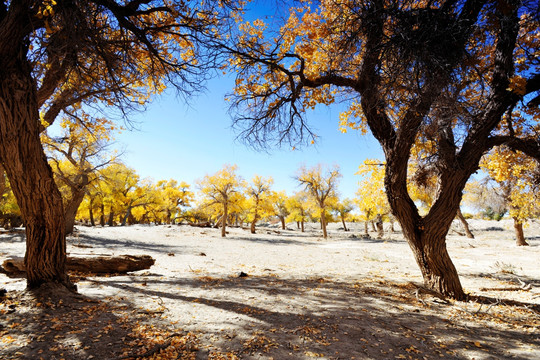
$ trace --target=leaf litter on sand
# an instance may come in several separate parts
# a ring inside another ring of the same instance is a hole
[[[30,300],[23,292],[10,290],[0,305],[0,358],[5,359],[150,359],[307,359],[320,357],[328,359],[459,358],[481,357],[505,358],[513,357],[533,358],[540,348],[540,340],[536,335],[540,328],[538,306],[528,301],[533,291],[496,291],[515,288],[517,284],[504,273],[486,275],[475,271],[475,263],[464,262],[455,256],[458,265],[472,273],[464,275],[466,292],[471,292],[471,301],[467,303],[450,301],[446,304],[428,294],[416,292],[419,279],[403,259],[409,250],[403,240],[391,238],[383,245],[356,240],[344,240],[330,230],[331,238],[325,241],[333,247],[323,247],[311,237],[286,230],[279,234],[247,236],[241,229],[232,229],[227,239],[215,238],[213,229],[208,229],[208,236],[183,236],[181,226],[177,237],[159,237],[161,227],[150,227],[155,235],[149,238],[147,232],[140,239],[123,229],[103,229],[98,242],[91,243],[93,229],[86,230],[94,251],[104,251],[99,246],[107,247],[107,233],[117,233],[116,245],[123,252],[128,245],[135,252],[148,252],[158,260],[150,272],[121,276],[80,278],[79,289],[87,296]],[[475,260],[483,261],[487,247],[500,248],[498,240],[483,240],[480,233],[472,251],[458,237],[450,238],[456,245],[451,250],[462,257],[478,250]],[[514,276],[530,275],[521,279],[536,285],[536,275],[530,273],[522,262]],[[390,262],[364,262],[363,255],[368,250],[376,257]],[[250,277],[238,278],[238,271],[248,272]],[[515,261],[505,253],[505,262]],[[130,239],[129,244],[121,245],[122,239]],[[533,245],[526,254],[538,251]]]

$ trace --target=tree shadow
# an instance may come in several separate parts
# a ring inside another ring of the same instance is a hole
[[[19,230],[17,231],[13,231],[15,232],[9,231],[1,232],[0,235],[0,243],[19,243],[24,242],[26,238],[24,230]]]
[[[167,246],[150,242],[136,241],[124,238],[122,239],[112,239],[109,237],[102,237],[93,235],[91,236],[84,234],[78,234],[77,237],[69,237],[67,240],[68,244],[80,243],[90,248],[94,247],[99,248],[133,249],[167,254],[173,252],[180,253],[179,249],[186,249],[186,247],[181,245]]]
[[[407,285],[368,280],[352,283],[320,279],[281,279],[270,276],[239,278],[214,278],[203,276],[199,278],[188,278],[169,280],[153,278],[125,281],[117,279],[105,279],[93,280],[96,285],[114,287],[143,299],[158,298],[162,300],[165,307],[178,311],[189,309],[201,319],[209,312],[219,311],[223,319],[223,325],[233,330],[234,336],[221,330],[207,336],[211,338],[222,338],[213,345],[244,354],[247,359],[255,352],[264,358],[291,359],[314,355],[328,359],[368,358],[373,359],[404,358],[443,358],[462,359],[489,355],[499,358],[529,359],[520,352],[525,345],[535,349],[540,349],[540,339],[533,339],[527,331],[513,326],[501,327],[500,323],[469,312],[462,313],[470,318],[465,322],[456,317],[457,307],[430,301],[419,301],[415,297],[413,288]],[[258,336],[261,346],[253,349],[245,345]],[[230,321],[232,315],[236,316],[236,320]],[[539,314],[539,308],[534,308],[535,313]]]

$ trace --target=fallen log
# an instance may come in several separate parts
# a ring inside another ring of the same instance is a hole
[[[103,274],[120,273],[125,273],[133,271],[148,269],[155,263],[155,259],[147,255],[119,255],[117,256],[107,256],[67,257],[66,266],[68,271],[75,271],[85,273]],[[9,274],[25,273],[24,258],[18,257],[5,260],[2,265],[4,273]]]
[[[209,222],[198,223],[188,222],[188,225],[194,227],[208,228],[212,226],[213,225]]]

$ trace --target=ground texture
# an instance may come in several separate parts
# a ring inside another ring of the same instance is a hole
[[[25,279],[0,274],[0,288],[8,291],[0,300],[0,359],[321,359],[540,359],[540,222],[533,223],[525,230],[530,247],[515,247],[511,222],[471,221],[474,239],[459,236],[460,229],[457,223],[448,238],[448,249],[471,301],[459,302],[437,298],[418,287],[423,280],[401,232],[388,233],[381,239],[363,237],[363,224],[351,224],[352,231],[344,232],[336,223],[331,226],[329,239],[324,240],[316,224],[310,224],[304,234],[290,224],[286,231],[272,224],[259,228],[256,235],[240,228],[231,228],[226,238],[220,238],[219,230],[184,226],[147,226],[91,228],[79,227],[75,235],[68,239],[69,256],[148,254],[157,260],[150,269],[117,276],[93,276],[86,274],[70,274],[78,287],[78,295],[53,287],[40,290],[39,297],[25,290]],[[24,234],[16,231],[0,234],[0,259],[24,255]]]

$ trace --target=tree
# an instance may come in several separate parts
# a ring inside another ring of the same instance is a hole
[[[250,228],[251,233],[255,235],[255,225],[259,219],[271,213],[273,209],[272,207],[273,195],[271,188],[273,181],[271,177],[266,179],[257,175],[252,179],[252,183],[247,187],[246,192],[249,202],[249,207],[251,223]]]
[[[274,214],[277,216],[280,221],[282,226],[282,230],[286,230],[286,219],[289,215],[289,210],[287,206],[288,197],[284,191],[279,191],[274,194],[274,202],[273,206],[274,210]]]
[[[516,237],[516,245],[521,246],[527,246],[528,244],[525,239],[523,229],[523,223],[537,213],[540,208],[538,204],[539,200],[535,186],[535,182],[540,166],[535,160],[527,157],[522,153],[512,151],[506,147],[499,147],[486,155],[480,165],[498,185],[492,190],[503,200],[505,205],[509,210],[509,215],[513,218]]]
[[[354,209],[354,204],[352,200],[346,198],[345,200],[339,201],[333,206],[333,210],[334,210],[341,220],[344,228],[344,231],[349,231],[346,225],[346,222],[350,216],[350,214]]]
[[[291,9],[289,18],[274,37],[262,21],[241,27],[244,33],[234,38],[237,43],[227,46],[234,59],[231,63],[238,72],[233,104],[236,125],[250,142],[256,145],[311,142],[317,138],[305,119],[305,112],[319,104],[329,105],[338,98],[350,101],[350,107],[341,117],[341,125],[365,131],[369,129],[382,146],[386,159],[385,186],[390,206],[413,252],[427,287],[445,295],[461,300],[466,299],[459,277],[446,249],[446,236],[459,206],[464,186],[475,171],[483,154],[493,147],[505,144],[540,159],[540,143],[537,136],[540,74],[536,73],[540,36],[537,10],[533,3],[510,0],[503,5],[481,0],[427,2],[413,1],[352,0],[343,2],[323,1],[316,6],[306,5]],[[407,190],[408,164],[412,147],[421,142],[428,144],[432,155],[428,158],[437,172],[437,194],[427,214],[421,215]],[[512,110],[530,115],[518,117],[512,116]]]
[[[112,139],[111,133],[115,130],[115,126],[109,121],[105,119],[99,119],[85,127],[77,122],[73,123],[67,118],[61,122],[62,133],[58,136],[52,137],[45,131],[41,136],[41,140],[50,159],[51,166],[58,186],[63,198],[66,234],[72,233],[78,209],[85,196],[88,185],[99,177],[98,170],[116,160],[118,155],[106,152],[109,144]]]
[[[306,220],[310,215],[310,211],[308,203],[308,196],[304,191],[298,192],[291,197],[286,200],[286,208],[288,212],[287,220],[297,222],[300,226],[301,232],[304,232],[304,224]]]
[[[362,180],[358,184],[358,190],[356,193],[357,197],[355,201],[362,214],[363,219],[365,223],[365,235],[369,237],[368,230],[368,222],[372,222],[379,216],[387,214],[390,210],[386,194],[384,190],[385,163],[375,159],[367,159],[359,168],[358,172],[355,174],[362,176]]]
[[[340,176],[339,167],[335,166],[331,168],[324,167],[320,164],[311,168],[301,167],[298,172],[296,179],[304,188],[306,193],[308,193],[314,202],[316,203],[320,213],[320,220],[324,238],[326,239],[328,235],[326,228],[326,211],[332,201],[337,200],[337,186]]]
[[[193,194],[190,189],[190,185],[185,182],[179,182],[175,180],[172,179],[168,180],[159,180],[152,190],[157,193],[155,196],[158,204],[156,211],[162,214],[163,221],[168,224],[175,221],[175,219],[181,217],[182,207],[189,207],[193,200]]]
[[[212,175],[207,175],[197,182],[199,188],[205,205],[207,207],[217,205],[221,207],[221,236],[226,237],[226,226],[230,208],[242,198],[240,190],[245,186],[244,180],[236,174],[237,166],[235,165],[225,165],[222,169]]]
[[[153,95],[162,91],[166,84],[172,84],[187,94],[201,88],[208,69],[213,67],[219,54],[204,45],[205,38],[219,38],[218,28],[221,19],[229,19],[232,2],[211,1],[207,2],[157,1],[116,1],[112,0],[66,1],[42,0],[44,1],[3,1],[0,5],[0,157],[23,215],[26,228],[26,263],[28,288],[35,288],[46,282],[55,282],[71,287],[65,268],[66,249],[62,200],[40,143],[39,134],[42,129],[40,117],[48,124],[52,124],[60,113],[78,118],[85,122],[92,121],[94,114],[116,108],[119,116],[124,116],[134,109],[141,108]]]

